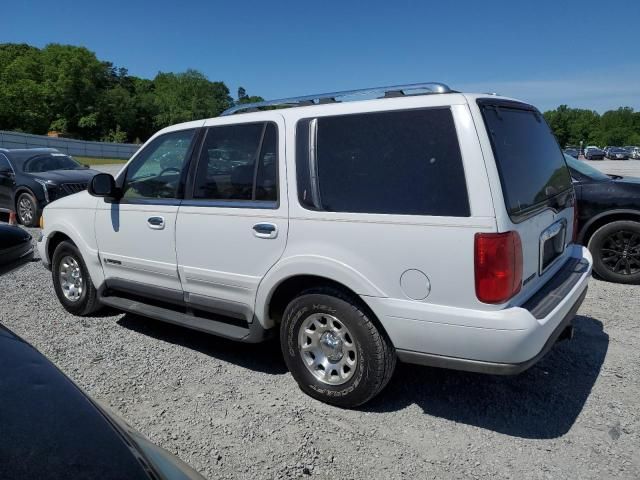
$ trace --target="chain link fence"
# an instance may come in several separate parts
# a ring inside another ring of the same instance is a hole
[[[104,158],[125,159],[129,159],[140,147],[141,145],[103,142],[86,141],[64,138],[43,136],[16,132],[0,131],[0,148],[54,148],[69,155],[76,156]]]

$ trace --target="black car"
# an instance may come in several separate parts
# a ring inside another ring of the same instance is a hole
[[[593,256],[593,269],[602,278],[609,281],[621,283],[636,284],[640,283],[640,178],[604,174],[584,162],[565,154],[574,182],[578,203],[578,241],[589,248]]]
[[[98,172],[80,164],[71,157],[56,150],[44,149],[0,149],[0,209],[5,211],[12,210],[16,212],[18,219],[23,225],[32,227],[38,224],[40,215],[45,205],[57,199],[86,189],[89,181]]]
[[[33,257],[34,248],[33,248],[31,235],[20,227],[7,225],[0,225],[0,275],[17,267],[24,263],[31,261]]]
[[[603,150],[596,148],[587,148],[584,153],[585,159],[590,160],[603,160],[605,157],[605,153]]]
[[[610,147],[610,148],[606,150],[606,157],[613,160],[627,160],[629,157],[629,152],[626,150],[622,148],[616,147]]]
[[[122,421],[99,406],[36,349],[0,324],[0,479],[106,479],[203,480],[199,474],[181,461],[145,438]]]
[[[567,148],[563,150],[564,153],[571,156],[575,158],[578,158],[579,156],[579,150],[574,148]]]

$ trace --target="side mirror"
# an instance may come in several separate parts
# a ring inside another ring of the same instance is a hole
[[[13,171],[10,169],[6,169],[4,170],[0,170],[0,176],[1,176],[6,178],[13,177]]]
[[[118,198],[118,189],[112,175],[105,173],[101,173],[94,176],[89,183],[88,188],[88,193],[93,196],[107,198]]]

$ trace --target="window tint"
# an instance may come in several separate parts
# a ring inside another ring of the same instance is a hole
[[[469,216],[469,205],[460,151],[451,111],[446,108],[375,113],[317,118],[316,158],[308,162],[309,143],[313,146],[313,122],[301,122],[298,127],[298,141],[306,142],[306,146],[298,144],[297,154],[306,160],[298,164],[300,201],[303,205],[328,211],[446,216]],[[318,192],[308,191],[314,189],[314,163],[317,164]]]
[[[28,160],[25,164],[24,171],[30,173],[37,173],[58,170],[74,170],[83,169],[84,167],[72,158],[64,154],[59,154],[53,153],[53,154],[37,156]]]
[[[244,200],[277,201],[277,130],[274,124],[255,123],[214,127],[208,128],[201,152],[196,175],[193,197],[197,199],[226,200]]]
[[[549,127],[539,112],[532,110],[489,105],[481,105],[484,119],[489,133],[500,176],[508,212],[512,218],[521,216],[554,196],[572,187],[570,174],[559,146]]]
[[[8,160],[4,155],[0,154],[0,172],[2,172],[7,171],[12,172],[12,168]]]
[[[123,187],[123,198],[128,199],[144,198],[151,199],[170,199],[177,198],[178,189],[181,175],[194,136],[195,130],[183,130],[162,135],[154,140],[138,154],[127,170],[126,177]]]

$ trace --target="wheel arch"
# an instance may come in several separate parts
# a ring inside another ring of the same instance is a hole
[[[39,250],[41,255],[46,255],[46,262],[50,266],[53,260],[53,255],[58,245],[65,240],[69,241],[77,247],[82,256],[91,278],[96,288],[100,287],[104,281],[104,274],[97,248],[89,244],[87,240],[73,225],[66,221],[62,221],[58,218],[47,219],[43,241],[46,242]],[[52,221],[48,224],[49,220]]]
[[[591,218],[582,228],[578,236],[578,242],[587,246],[594,233],[600,228],[608,223],[625,220],[636,221],[640,222],[640,210],[624,209],[620,209],[616,210],[612,210],[598,214]]]
[[[31,195],[35,198],[36,202],[40,201],[39,200],[33,189],[25,185],[21,185],[16,187],[13,193],[13,199],[12,203],[15,211],[17,211],[17,203],[19,198],[23,193],[27,193]]]
[[[299,257],[291,257],[281,262],[269,272],[262,281],[259,286],[256,298],[256,316],[265,328],[270,328],[278,324],[284,309],[291,299],[304,290],[315,287],[332,287],[356,299],[372,313],[370,308],[361,296],[370,296],[383,297],[388,296],[359,272],[345,264],[324,257],[310,256]]]
[[[67,240],[77,246],[71,237],[64,233],[59,231],[57,231],[50,235],[47,242],[46,249],[47,260],[49,264],[51,263],[55,250],[60,243]]]

